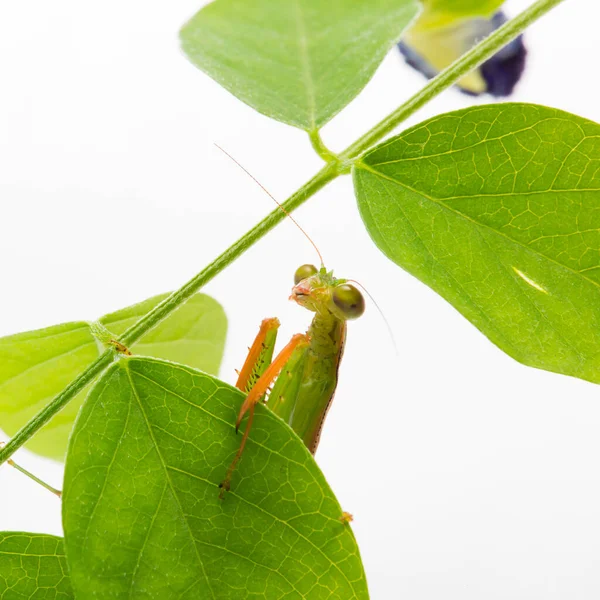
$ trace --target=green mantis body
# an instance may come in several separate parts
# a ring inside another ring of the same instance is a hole
[[[279,320],[275,319],[265,319],[239,375],[237,388],[249,393],[241,408],[237,423],[238,428],[244,415],[248,413],[248,422],[240,448],[221,486],[228,490],[232,473],[240,458],[250,431],[255,406],[265,395],[272,382],[277,378],[268,399],[268,407],[291,426],[313,455],[317,448],[323,424],[337,387],[338,372],[346,338],[347,320],[359,317],[364,311],[364,299],[358,289],[341,279],[337,279],[322,266],[318,271],[313,265],[305,265],[296,270],[295,285],[289,298],[315,313],[306,334],[296,334],[283,350],[272,360]]]

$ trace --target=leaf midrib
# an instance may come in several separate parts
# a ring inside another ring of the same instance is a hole
[[[235,430],[235,424],[215,415],[202,406],[194,403],[172,390],[163,386],[158,382],[139,372],[135,372],[136,375],[145,379],[166,392],[178,398],[193,407],[200,410],[212,418],[228,426],[233,430]],[[275,454],[275,452],[260,442],[251,438],[248,438],[249,443],[252,443],[258,446],[262,449],[272,454]],[[287,460],[290,462],[303,467],[304,464],[288,457]],[[265,414],[272,418],[280,419],[270,411]],[[162,360],[149,357],[144,360],[154,360],[163,364],[164,364]],[[168,365],[172,367],[177,367],[177,365],[172,363]],[[190,372],[184,371],[188,374]]]
[[[444,202],[432,197],[421,191],[376,170],[371,168],[364,162],[356,163],[356,168],[364,169],[376,176],[391,182],[412,192],[419,195],[446,210],[478,227],[484,228],[520,247],[529,252],[554,264],[559,267],[568,271],[580,279],[592,284],[600,290],[600,283],[581,275],[581,273],[569,267],[517,240],[504,233],[457,210],[448,205]],[[472,196],[473,200],[479,196]]]
[[[3,389],[10,383],[36,370],[47,366],[57,360],[78,352],[80,350],[88,346],[94,346],[94,340],[89,340],[66,351],[31,365],[0,383],[0,395]],[[86,361],[86,364],[81,366],[81,369],[85,368],[88,364]],[[60,391],[63,386],[61,385],[58,391]]]
[[[503,340],[505,345],[511,347],[515,356],[519,355],[518,349],[490,318],[482,307],[472,297],[451,272],[445,266],[441,265],[445,272],[455,283],[460,290],[462,294],[471,305],[475,307],[480,317],[487,322],[490,329],[494,330],[498,336]],[[408,217],[400,206],[400,209],[407,223],[428,254],[435,260],[435,256],[425,242]],[[388,250],[388,255],[393,255],[394,253],[382,234],[380,233],[382,241]],[[379,227],[375,225],[376,221],[370,214],[373,223],[379,231]],[[365,203],[365,207],[371,213],[370,206]]]
[[[70,335],[76,332],[89,331],[89,324],[84,321],[80,321],[50,326],[40,329],[12,334],[0,338],[0,348],[17,344],[21,345],[38,342],[42,340],[47,341],[48,339]],[[63,331],[52,332],[59,327],[65,327]],[[66,326],[77,325],[77,327],[66,328]],[[48,332],[46,335],[44,332]]]
[[[204,563],[201,558],[197,548],[195,539],[178,496],[175,491],[171,478],[168,471],[168,467],[161,453],[142,403],[134,383],[129,368],[128,361],[122,361],[123,367],[127,375],[132,391],[144,420],[161,465],[167,482],[176,504],[178,506],[182,519],[186,526],[187,531],[194,547],[195,552],[207,585],[213,599],[216,598],[205,569]],[[161,500],[164,494],[164,490],[161,496]]]
[[[498,116],[491,122],[485,137],[471,144],[458,148],[451,148],[443,152],[439,152],[430,154],[424,154],[412,157],[403,157],[389,161],[379,162],[372,166],[388,164],[394,164],[402,162],[409,162],[419,160],[425,160],[438,157],[444,157],[468,150],[495,141],[499,141],[505,138],[513,136],[526,131],[532,131],[540,138],[540,142],[544,142],[534,128],[548,121],[557,120],[562,122],[563,120],[558,117],[547,117],[538,121],[531,125],[502,134],[501,135],[486,137],[497,121],[502,112],[499,112]],[[409,134],[424,130],[430,133],[428,126],[400,134],[404,138]],[[585,139],[596,138],[600,136],[588,136],[581,130],[582,139],[577,143],[577,148]],[[384,148],[389,146],[398,141],[393,138],[386,144],[382,144],[377,150],[378,153]],[[431,139],[431,134],[427,142],[419,143],[411,143],[405,139],[405,143],[409,146],[414,145],[424,146]],[[464,117],[460,117],[459,123],[462,123]],[[574,148],[570,150],[569,154],[573,152]],[[530,153],[536,153],[527,149]],[[434,124],[438,120],[433,120]]]
[[[346,581],[353,591],[354,587],[343,571],[317,546],[310,539],[305,536],[286,521],[267,511],[258,505],[251,502],[242,496],[230,490],[229,494],[235,497],[246,505],[258,510],[269,517],[293,531],[298,537],[306,542],[326,559],[334,569],[336,569]],[[209,485],[215,485],[208,480],[190,472],[171,466],[167,466],[167,468],[203,482]],[[318,514],[328,520],[338,523],[340,522],[324,514],[319,512]],[[281,572],[275,571],[287,581],[299,593],[301,593]],[[229,549],[214,545],[216,547],[232,553]],[[266,566],[251,560],[255,564],[265,567]],[[301,517],[305,515],[299,515],[293,518]],[[240,556],[238,553],[233,553]]]
[[[313,130],[317,127],[315,125],[316,117],[314,80],[313,82],[312,72],[308,50],[306,32],[306,28],[299,0],[293,0],[296,14],[296,27],[298,38],[298,42],[299,54],[303,78],[305,86],[308,112],[310,123],[310,129]]]

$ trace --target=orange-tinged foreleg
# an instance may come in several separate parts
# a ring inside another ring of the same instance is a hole
[[[236,423],[236,433],[244,416],[248,412],[249,417],[240,446],[234,458],[227,471],[226,476],[219,486],[221,489],[220,498],[222,499],[225,491],[230,490],[230,485],[231,477],[241,457],[249,435],[253,420],[256,405],[288,361],[292,353],[298,348],[309,344],[309,337],[305,334],[295,334],[290,341],[281,351],[256,382],[248,394],[240,410]],[[238,384],[243,376],[248,359],[239,375]],[[261,334],[257,338],[250,351],[251,353]]]
[[[258,402],[268,389],[285,365],[289,359],[294,350],[300,346],[309,344],[309,337],[305,334],[295,334],[290,341],[281,351],[257,381],[249,392],[240,410],[236,424],[236,433],[246,412]]]
[[[249,349],[247,357],[242,368],[239,373],[238,379],[235,386],[242,391],[249,392],[253,384],[253,376],[256,370],[257,364],[265,347],[265,341],[267,336],[270,331],[278,329],[280,323],[277,318],[267,318],[262,321],[259,331],[252,345]]]

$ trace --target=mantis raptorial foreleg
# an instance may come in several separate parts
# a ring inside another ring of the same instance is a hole
[[[263,320],[259,332],[250,349],[244,365],[240,371],[236,387],[242,391],[248,392],[239,412],[236,423],[236,433],[244,416],[248,413],[248,419],[240,446],[234,458],[227,471],[226,477],[220,485],[222,498],[225,491],[229,490],[231,477],[243,453],[252,424],[256,404],[264,398],[270,386],[288,362],[291,356],[295,350],[308,346],[309,340],[307,334],[295,334],[290,341],[280,352],[275,359],[271,361],[277,330],[280,324],[277,318]]]

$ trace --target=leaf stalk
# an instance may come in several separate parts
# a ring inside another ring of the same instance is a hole
[[[318,155],[327,163],[338,162],[339,160],[338,156],[330,150],[324,143],[320,135],[320,131],[316,129],[308,132],[310,141],[313,148]]]

